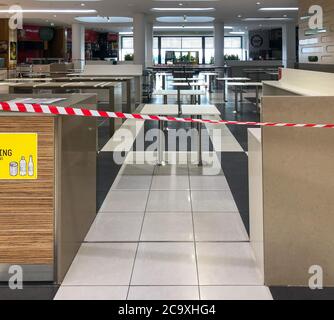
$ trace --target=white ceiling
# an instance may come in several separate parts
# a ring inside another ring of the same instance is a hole
[[[171,0],[167,1],[147,0],[114,0],[88,1],[80,0],[72,1],[50,0],[43,1],[31,0],[0,0],[0,9],[8,9],[10,5],[16,4],[20,5],[24,9],[93,9],[97,10],[97,14],[56,14],[58,15],[44,13],[32,14],[24,14],[24,23],[46,24],[55,23],[55,25],[69,25],[75,22],[75,17],[80,16],[116,16],[131,17],[137,13],[145,13],[152,22],[156,25],[174,25],[155,21],[158,16],[180,16],[184,15],[193,16],[207,16],[214,17],[216,21],[224,21],[226,25],[231,25],[237,27],[235,29],[253,28],[261,26],[266,27],[273,25],[269,22],[245,22],[237,16],[241,14],[243,18],[248,17],[281,17],[285,14],[292,18],[296,19],[298,12],[262,12],[258,11],[259,7],[294,7],[298,6],[298,0],[260,0],[261,5],[256,5],[257,0],[208,0],[184,1],[180,0],[176,1]],[[179,7],[179,3],[183,3],[182,8],[193,7],[199,8],[212,7],[216,9],[214,12],[198,12],[194,13],[190,12],[152,12],[150,9],[154,7]],[[110,23],[106,24],[98,24],[84,23],[88,28],[115,31],[126,31],[131,29],[131,23],[123,24]],[[0,18],[8,16],[6,13],[0,13]],[[282,22],[274,22],[274,26],[278,26]],[[187,25],[199,25],[194,23],[186,22]],[[200,25],[209,25],[213,23],[202,23]],[[82,2],[86,6],[81,6]]]

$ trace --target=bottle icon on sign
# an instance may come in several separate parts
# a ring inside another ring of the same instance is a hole
[[[24,156],[22,156],[20,162],[20,176],[26,176],[27,174],[27,164]]]
[[[30,176],[34,176],[34,165],[33,158],[30,154],[29,158],[28,167],[28,175]]]

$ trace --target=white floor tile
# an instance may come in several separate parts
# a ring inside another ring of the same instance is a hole
[[[263,285],[263,280],[257,267],[256,266],[256,262],[251,247],[249,243],[197,243],[198,268],[200,285],[231,285],[229,286],[240,285],[246,286],[253,285]]]
[[[262,286],[210,286],[200,286],[201,298],[203,300],[273,300],[272,296],[268,287]]]
[[[63,282],[63,285],[117,285],[129,285],[137,244],[135,243],[119,243],[115,244],[107,243],[102,244],[92,243],[84,243],[81,247],[72,264]]]
[[[225,176],[220,175],[216,176],[199,176],[191,175],[190,178],[190,182],[191,190],[230,190],[228,183],[225,177]]]
[[[198,285],[196,268],[194,244],[192,243],[140,243],[134,268],[131,285],[142,285],[146,286],[153,285],[165,286],[172,285],[176,285],[180,286],[185,285]]]
[[[194,241],[193,232],[192,217],[190,213],[147,213],[145,216],[143,227],[141,235],[141,241]]]
[[[194,213],[195,212],[238,212],[238,210],[231,192],[222,190],[220,191],[191,191],[192,204]]]
[[[128,286],[61,286],[58,291],[54,299],[55,300],[126,300],[127,296]]]
[[[133,164],[127,164],[122,167],[119,174],[124,175],[146,176],[153,175],[153,174],[155,167],[154,165],[138,164],[139,165]]]
[[[190,195],[190,191],[150,191],[147,207],[147,212],[190,212],[191,210]]]
[[[164,166],[156,166],[155,168],[154,175],[159,176],[169,176],[173,175],[184,176],[188,176],[188,165],[168,165]]]
[[[205,167],[200,167],[197,165],[190,165],[189,168],[189,175],[192,176],[210,176],[208,177],[217,176],[224,176],[224,173],[221,168],[221,165],[214,164],[213,166]]]
[[[100,212],[110,211],[117,212],[144,212],[147,203],[148,191],[133,191],[127,190],[123,191],[119,190],[111,190],[108,194],[104,202],[101,207]]]
[[[118,213],[109,212],[105,213],[99,213],[91,227],[86,237],[85,242],[103,242],[122,241],[124,242],[139,241],[139,238],[143,219],[144,213],[130,213],[126,212]]]
[[[126,176],[128,175],[119,175],[116,179],[112,186],[113,191],[114,190],[149,190],[151,185],[152,177],[152,175],[146,176],[142,175],[138,176],[132,175]]]
[[[221,213],[194,213],[194,219],[195,237],[196,241],[249,241],[249,238],[243,223],[240,216],[237,212],[225,212]]]
[[[159,175],[155,175],[152,181],[151,190],[189,190],[189,179],[188,175],[184,176],[177,175],[163,176]]]
[[[199,291],[197,286],[131,286],[130,288],[128,300],[151,300],[155,301],[162,300],[199,300]]]

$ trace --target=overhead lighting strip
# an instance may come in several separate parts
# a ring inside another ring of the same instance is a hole
[[[96,13],[97,11],[93,9],[7,9],[3,10],[4,9],[0,10],[0,13],[52,13],[50,14],[59,13],[69,14],[84,13]]]

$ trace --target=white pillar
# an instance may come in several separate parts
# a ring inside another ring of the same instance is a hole
[[[153,24],[150,22],[149,21],[146,25],[146,67],[151,67],[153,64]]]
[[[215,57],[215,65],[218,66],[223,66],[224,64],[224,23],[222,22],[216,22],[214,25],[214,38],[215,54],[214,59]]]
[[[72,60],[75,69],[83,69],[85,64],[85,28],[83,25],[79,24],[72,24]]]
[[[134,64],[139,64],[143,65],[144,68],[145,66],[146,44],[146,18],[144,14],[140,13],[134,15],[133,20],[133,28],[134,50]]]
[[[296,25],[293,23],[288,23],[283,25],[282,30],[282,60],[284,67],[289,68],[294,68],[294,66],[296,62]]]

